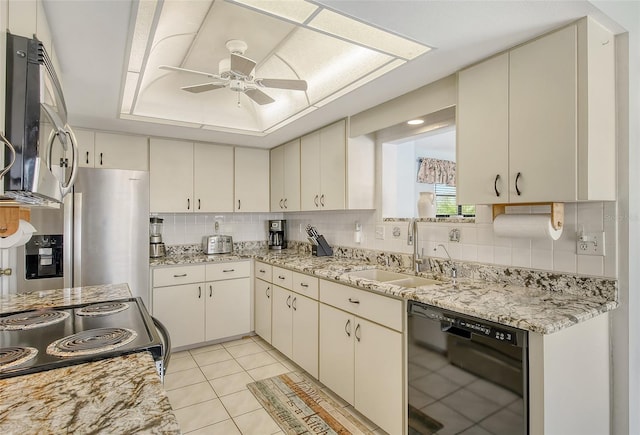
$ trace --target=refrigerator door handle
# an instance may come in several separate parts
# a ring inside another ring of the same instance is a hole
[[[74,193],[73,210],[73,244],[72,248],[73,256],[73,279],[72,286],[82,286],[82,270],[81,266],[82,256],[81,246],[82,242],[82,232],[83,218],[82,220],[83,197],[83,193]]]

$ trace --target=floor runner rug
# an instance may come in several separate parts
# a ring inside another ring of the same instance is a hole
[[[287,435],[309,434],[372,435],[373,433],[363,422],[327,394],[321,390],[320,386],[305,376],[297,372],[291,372],[248,384],[248,388]]]

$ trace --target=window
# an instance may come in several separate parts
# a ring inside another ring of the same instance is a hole
[[[471,217],[475,216],[475,205],[458,205],[456,202],[456,187],[440,184],[435,184],[436,206],[436,216],[439,217],[460,216]]]

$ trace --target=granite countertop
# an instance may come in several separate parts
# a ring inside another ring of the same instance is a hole
[[[0,433],[7,434],[51,433],[102,433],[109,434],[142,432],[146,433],[179,434],[180,430],[155,368],[152,356],[147,351],[110,359],[0,380]]]
[[[589,279],[573,276],[527,271],[528,275],[517,277],[525,285],[517,285],[491,280],[461,278],[454,281],[436,273],[421,273],[420,276],[436,280],[434,284],[411,288],[351,276],[349,272],[380,267],[364,258],[316,257],[295,250],[273,251],[261,249],[241,251],[229,255],[209,256],[201,254],[186,254],[166,258],[152,265],[158,266],[165,265],[200,263],[215,261],[229,261],[251,258],[284,268],[321,277],[393,297],[420,302],[487,320],[541,334],[550,334],[615,309],[618,305],[614,280]],[[382,267],[394,271],[404,271],[400,267]]]
[[[147,351],[134,354],[117,357],[25,375],[0,380],[0,434],[50,433],[132,433],[136,432],[153,433],[181,433],[158,375],[153,357]],[[83,304],[132,297],[127,284],[116,284],[41,291],[11,295],[0,299],[0,313]]]

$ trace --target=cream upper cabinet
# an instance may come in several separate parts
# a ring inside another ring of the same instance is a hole
[[[94,131],[79,129],[74,129],[74,133],[76,138],[78,149],[78,167],[94,167],[95,143],[95,133]]]
[[[332,210],[345,208],[346,192],[346,122],[343,120],[337,123],[332,124],[320,130],[320,176],[321,185],[320,196],[320,205],[322,209]]]
[[[151,138],[150,143],[150,212],[188,212],[193,210],[193,172],[194,145],[189,142]]]
[[[8,0],[8,31],[12,34],[30,38],[37,33],[37,17],[38,5],[36,0]]]
[[[300,138],[288,143],[272,149],[270,153],[270,165],[271,171],[270,175],[271,187],[271,211],[300,211]]]
[[[574,24],[539,38],[460,72],[458,76],[458,203],[516,203],[615,199],[615,134],[614,39],[610,33],[589,17]],[[505,165],[505,154],[509,159]]]
[[[150,212],[231,212],[233,205],[233,148],[227,146],[151,138],[150,143]]]
[[[269,189],[269,151],[261,149],[243,148],[236,147],[235,150],[235,188],[234,211],[239,212],[267,212],[270,210]]]
[[[233,147],[201,143],[195,143],[194,148],[194,158],[193,163],[194,167],[193,184],[194,197],[193,212],[231,212],[233,207]]]
[[[148,138],[143,136],[138,136],[95,132],[95,139],[94,168],[117,169],[123,169],[140,170],[145,171],[149,169],[148,162],[149,155],[148,148]]]
[[[300,170],[301,174],[300,189],[300,205],[302,211],[318,210],[321,209],[320,202],[321,180],[320,179],[320,166],[319,162],[321,157],[320,152],[321,147],[320,142],[320,131],[316,131],[301,137],[301,157]],[[341,168],[335,168],[337,174]]]

